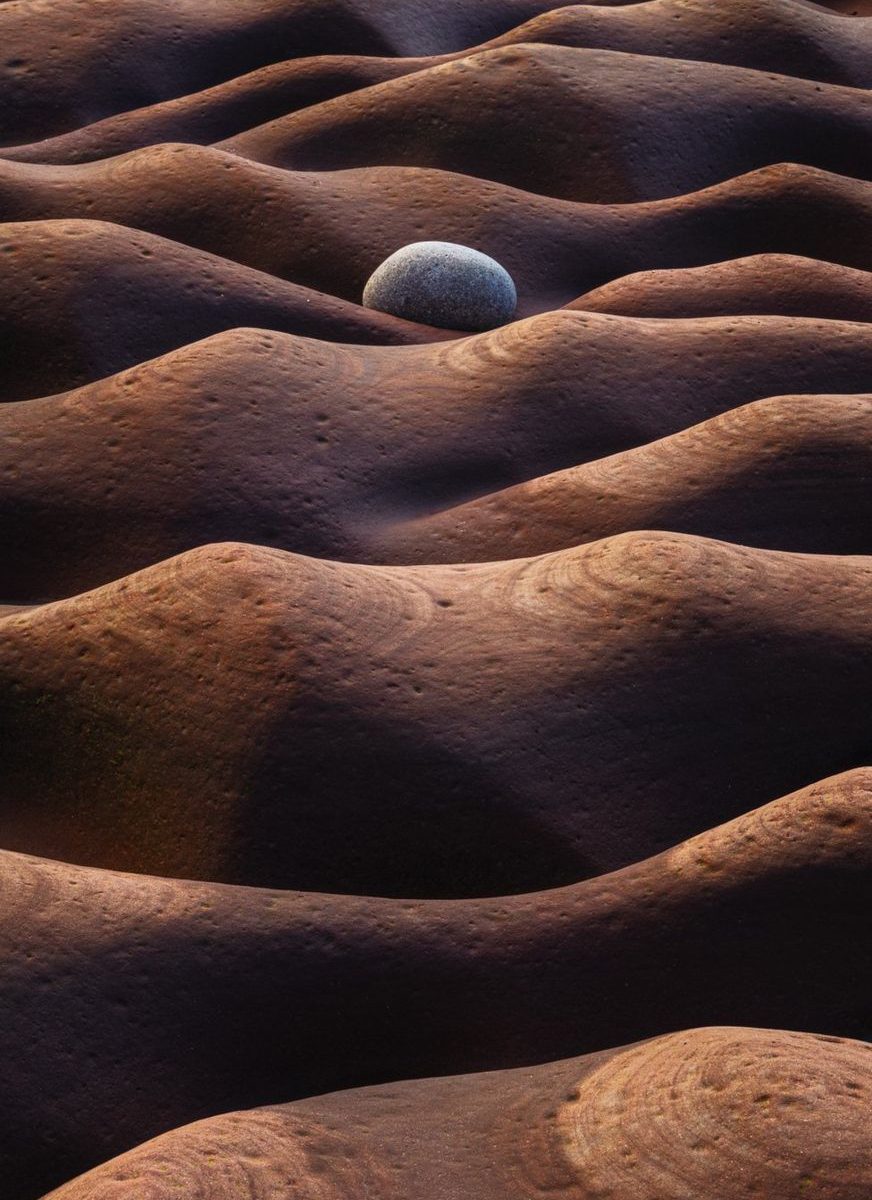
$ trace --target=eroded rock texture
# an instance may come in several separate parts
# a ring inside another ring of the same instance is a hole
[[[445,1189],[490,1198],[556,1190],[576,1200],[613,1195],[681,1200],[690,1195],[716,1194],[726,1200],[759,1194],[774,1200],[791,1200],[808,1192],[865,1200],[872,1183],[865,1118],[872,1088],[872,1050],[867,1043],[754,1029],[717,1027],[670,1035],[625,1048],[524,1071],[456,1077],[334,1095],[317,1100],[212,1118],[157,1139],[52,1194],[59,1200],[109,1200],[135,1187],[158,1200],[180,1194],[197,1198],[276,1197],[292,1186],[297,1194],[344,1197],[362,1192],[400,1200],[415,1191],[434,1195]]]
[[[590,0],[7,0],[0,5],[0,1188],[4,1200],[359,1200],[546,1200],[869,1200],[872,1182],[872,402],[872,5],[861,0]],[[501,263],[518,289],[515,320],[486,332],[416,323],[362,305],[365,281],[403,245],[459,243]]]

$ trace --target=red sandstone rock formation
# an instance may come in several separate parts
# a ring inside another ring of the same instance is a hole
[[[241,1194],[267,1200],[292,1183],[299,1194],[339,1197],[369,1193],[402,1200],[410,1194],[441,1195],[447,1189],[495,1200],[535,1187],[579,1200],[614,1194],[632,1200],[673,1200],[715,1194],[723,1200],[743,1200],[749,1193],[784,1200],[804,1195],[865,1200],[872,1185],[866,1118],[872,1086],[872,1051],[868,1044],[805,1034],[746,1028],[702,1028],[536,1069],[415,1082],[334,1095],[284,1106],[233,1113],[183,1128],[142,1146],[52,1194],[56,1200],[113,1200],[136,1190],[157,1200],[233,1200]]]
[[[570,1200],[868,1200],[870,1052],[870,1035],[872,663],[872,5],[864,0],[608,0],[568,6],[545,0],[8,0],[0,3],[0,1050],[0,1192],[10,1200],[212,1200],[219,1197],[528,1200],[560,1190]],[[363,282],[397,248],[420,239],[459,242],[497,258],[518,283],[518,322],[478,338],[410,324],[361,308]]]

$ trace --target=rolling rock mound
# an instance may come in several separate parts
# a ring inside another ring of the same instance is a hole
[[[0,527],[7,555],[0,569],[0,595],[7,602],[31,602],[69,595],[209,541],[242,540],[331,558],[399,562],[492,557],[486,545],[473,552],[478,522],[487,525],[486,497],[546,474],[637,447],[627,465],[646,460],[640,445],[724,413],[719,429],[731,428],[730,410],[787,388],[796,392],[872,390],[872,325],[785,318],[644,321],[575,312],[549,313],[475,338],[401,349],[341,345],[253,330],[232,330],[68,394],[0,406],[0,426],[7,449],[0,454]],[[679,478],[657,468],[641,504],[594,483],[577,541],[661,523],[664,491],[679,528],[688,527],[678,512],[705,497],[696,533],[736,532],[742,540],[782,548],[869,552],[867,398],[783,400],[764,434],[748,431],[745,449],[711,448],[713,474],[702,474],[688,439],[678,438]],[[510,558],[534,553],[541,545],[523,503],[518,509]],[[466,543],[456,556],[425,541],[429,527]],[[547,548],[574,544],[565,534]],[[735,421],[757,421],[742,411]]]
[[[707,0],[652,0],[614,8],[579,5],[552,9],[479,48],[528,42],[614,50],[746,67],[849,86],[866,87],[872,84],[872,27],[866,22],[849,22],[810,4],[780,0],[731,0],[730,5],[713,5]],[[79,162],[108,156],[160,141],[213,142],[303,108],[465,56],[460,54],[426,58],[379,57],[375,55],[317,55],[277,62],[198,92],[127,111],[31,145],[2,150],[8,157],[40,162]]]
[[[859,0],[608,0],[568,6],[549,0],[10,0],[0,4],[0,1055],[0,1192],[8,1200],[172,1200],[354,1196],[532,1200],[559,1189],[572,1200],[868,1199],[871,1046],[872,1001],[872,4]],[[397,249],[421,241],[458,243],[496,259],[518,289],[517,320],[478,337],[402,321],[362,305],[365,283]]]
[[[736,409],[660,441],[520,484],[427,516],[393,523],[373,543],[378,559],[415,562],[484,561],[557,550],[632,529],[666,528],[766,547],[815,552],[872,553],[870,494],[872,396],[794,396],[770,398]]]
[[[451,334],[417,325],[312,290],[168,240],[99,221],[61,220],[0,224],[0,301],[9,350],[0,369],[0,400],[15,400],[48,395],[99,379],[202,337],[241,326],[256,325],[315,338],[351,343],[406,344],[443,340]],[[89,336],[88,329],[100,329],[101,337]]]
[[[640,270],[686,268],[769,252],[803,256],[872,272],[872,184],[795,164],[777,164],[692,194],[658,202],[627,205],[575,204],[443,171],[387,167],[305,174],[276,170],[213,149],[175,145],[153,147],[103,162],[67,168],[0,162],[0,218],[17,226],[4,232],[4,261],[13,272],[16,252],[27,258],[53,235],[33,228],[35,221],[99,220],[151,233],[358,304],[370,273],[399,246],[431,234],[437,240],[472,243],[508,268],[519,290],[519,317],[567,305],[588,291]],[[31,286],[54,291],[54,274],[73,251],[56,235]],[[770,284],[765,276],[758,281],[752,312],[779,312],[777,295],[770,300]],[[127,284],[132,292],[149,286],[141,263]],[[120,247],[112,252],[130,264],[137,255]],[[818,315],[813,297],[801,315]],[[361,314],[361,327],[375,315]]]
[[[419,1189],[499,1198],[536,1185],[575,1198],[612,1195],[653,1196],[668,1200],[715,1193],[725,1200],[760,1194],[774,1200],[792,1200],[824,1177],[848,1200],[864,1200],[872,1184],[864,1116],[872,1086],[872,1051],[867,1044],[802,1034],[743,1028],[703,1028],[537,1069],[431,1080],[331,1096],[295,1104],[226,1115],[183,1128],[151,1142],[52,1194],[59,1200],[111,1200],[121,1188],[147,1189],[149,1197],[232,1198],[242,1194],[256,1198],[275,1196],[292,1179],[302,1193],[341,1197],[362,1192],[400,1199]]]
[[[26,0],[0,8],[0,39],[7,55],[3,94],[4,129],[12,140],[44,135],[106,115],[191,92],[283,58],[341,52],[374,55],[425,55],[467,48],[559,4],[559,0],[449,0],[435,9],[425,0],[210,0],[207,8],[190,0],[153,0],[144,6],[139,0],[111,0],[94,11],[90,0],[65,0],[50,6]]]
[[[588,293],[565,306],[574,310],[608,312],[630,316],[682,318],[763,312],[795,316],[810,316],[857,321],[872,320],[872,273],[793,255],[765,254],[694,268],[639,272],[618,279]]]
[[[94,11],[89,0],[67,0],[48,6],[28,0],[0,7],[0,40],[7,58],[0,98],[3,115],[0,136],[9,142],[50,135],[106,116],[190,93],[282,59],[328,54],[419,56],[464,50],[507,31],[548,10],[562,7],[561,0],[449,0],[435,7],[423,0],[209,0],[208,7],[182,0],[169,5],[162,1],[112,0]],[[850,37],[818,11],[811,17],[796,0],[783,0],[781,21],[789,54],[792,41],[811,41],[808,57],[857,59]],[[729,37],[746,40],[756,14],[752,10],[744,20],[726,22]],[[706,41],[705,16],[695,42]],[[608,4],[626,4],[632,0],[604,0]],[[768,28],[773,14],[762,14]]]
[[[872,96],[863,91],[736,68],[605,51],[524,44],[484,52],[317,105],[220,142],[219,147],[260,162],[305,171],[397,163],[458,171],[562,199],[616,203],[657,199],[704,187],[781,158],[795,159],[836,172],[872,179]]]
[[[48,1188],[164,1130],[215,1113],[342,1088],[419,1076],[525,1065],[597,1050],[699,1023],[782,1024],[862,1037],[869,1027],[870,962],[857,952],[871,935],[870,866],[872,851],[872,778],[866,769],[825,780],[628,869],[564,889],[500,899],[418,902],[268,891],[111,873],[5,853],[0,856],[0,885],[6,898],[0,974],[11,1017],[0,1029],[5,1074],[0,1089],[0,1163],[9,1192]],[[788,1103],[768,1109],[742,1107],[749,1139],[782,1134]],[[351,1097],[346,1125],[369,1137],[369,1112]],[[742,1073],[748,1086],[772,1095],[761,1064],[752,1058]],[[236,1155],[230,1148],[215,1161],[216,1179],[234,1176]],[[320,1174],[329,1183],[344,1159],[331,1151]],[[496,1144],[479,1162],[497,1170],[505,1152]],[[627,1127],[620,1113],[602,1123],[607,1138]],[[411,1154],[418,1137],[405,1122],[396,1130]],[[869,1097],[862,1093],[857,1104],[858,1133],[863,1130]],[[643,1087],[636,1098],[642,1115],[651,1098]],[[446,1154],[431,1157],[432,1170],[445,1170]],[[517,1148],[530,1144],[529,1130],[517,1130]],[[844,1087],[859,1080],[845,1069]]]
[[[871,750],[867,715],[872,661],[872,559],[776,554],[671,534],[629,534],[540,558],[470,566],[379,568],[301,558],[262,548],[228,545],[197,550],[91,593],[6,618],[0,648],[0,704],[10,738],[4,750],[0,835],[6,847],[103,866],[247,883],[393,895],[485,894],[551,886],[620,866],[814,778],[865,762]],[[657,736],[638,737],[642,722]]]

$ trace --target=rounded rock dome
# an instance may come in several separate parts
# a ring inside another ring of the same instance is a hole
[[[867,1043],[811,1034],[737,1027],[712,1027],[665,1035],[618,1052],[584,1079],[576,1093],[562,1106],[558,1117],[566,1155],[592,1196],[684,1200],[688,1197],[736,1200],[752,1196],[767,1200],[859,1200],[872,1195],[872,1161],[869,1156],[868,1114],[872,1087],[872,1047]]]
[[[406,245],[388,257],[373,273],[365,286],[362,300],[365,306],[408,320],[445,328],[476,332],[492,329],[509,321],[514,314],[518,296],[512,278],[500,264],[485,254],[464,245],[438,241],[423,241]]]

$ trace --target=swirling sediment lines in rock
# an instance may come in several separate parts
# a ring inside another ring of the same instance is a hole
[[[717,1200],[867,1200],[870,1064],[869,1035],[872,472],[872,6],[864,0],[612,0],[570,5],[546,0],[15,0],[0,4],[0,545],[0,1060],[0,1169],[5,1199],[152,1200],[421,1197]],[[464,243],[502,262],[518,285],[518,322],[478,338],[415,325],[361,308],[363,282],[397,248],[420,239]]]

